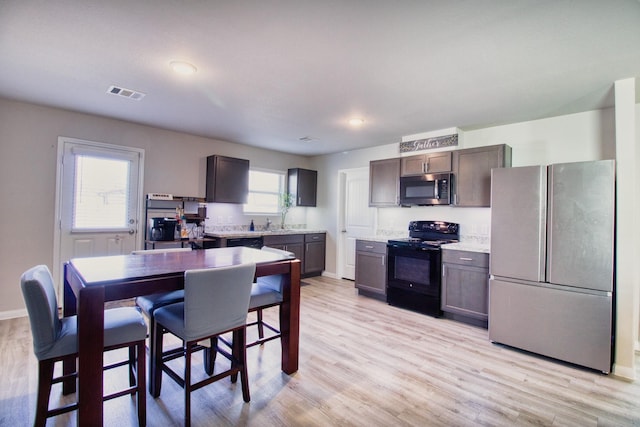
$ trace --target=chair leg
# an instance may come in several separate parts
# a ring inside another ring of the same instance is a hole
[[[204,369],[207,374],[211,376],[214,372],[215,362],[218,351],[218,338],[219,337],[215,336],[210,338],[210,347],[204,349],[203,354],[203,359]]]
[[[76,380],[70,375],[77,372],[77,361],[75,356],[71,356],[63,359],[63,375],[69,377],[63,381],[62,394],[64,395],[68,395],[76,392]]]
[[[149,344],[148,348],[149,354],[149,371],[148,375],[149,391],[153,394],[153,389],[155,389],[155,379],[154,375],[155,369],[155,352],[156,346],[155,342],[156,340],[155,336],[156,324],[155,319],[152,312],[149,315]]]
[[[246,327],[237,331],[238,344],[239,350],[239,357],[241,382],[242,387],[243,399],[246,403],[250,401],[250,395],[248,379],[248,373],[246,361],[247,361],[246,352]],[[235,343],[235,336],[234,341]]]
[[[36,415],[34,423],[34,426],[38,427],[46,425],[47,414],[54,370],[54,362],[51,360],[39,361],[38,374],[38,387],[36,409]]]
[[[231,368],[229,369],[234,369],[238,367],[238,361],[240,360],[241,354],[242,349],[240,347],[241,343],[241,339],[239,337],[239,330],[235,330],[232,334],[232,349]],[[231,383],[236,383],[238,376],[238,371],[237,371],[230,375]]]
[[[137,402],[139,426],[142,427],[146,426],[146,391],[145,376],[146,370],[145,363],[146,357],[145,342],[141,341],[136,345],[137,383]]]
[[[187,341],[185,351],[185,369],[184,374],[185,412],[185,427],[189,427],[191,420],[190,416],[191,412],[191,398],[190,400],[191,392],[191,357],[192,347],[193,343]]]
[[[137,358],[136,353],[136,346],[131,346],[128,348],[129,356],[128,368],[129,374],[129,382],[130,388],[137,384],[136,379],[136,370],[137,368],[135,363]]]
[[[264,338],[263,314],[263,309],[257,309],[256,314],[257,314],[257,318],[258,334],[260,339]]]
[[[162,353],[163,343],[163,327],[157,323],[154,317],[153,324],[154,322],[153,346],[151,350],[149,377],[149,390],[152,397],[156,398],[160,395],[163,369]]]

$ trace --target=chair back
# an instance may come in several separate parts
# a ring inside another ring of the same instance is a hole
[[[248,263],[235,266],[207,269],[189,270],[185,272],[184,332],[188,339],[196,339],[200,337],[212,335],[244,325],[246,321],[252,284],[255,274],[255,263]]]
[[[271,275],[269,276],[258,277],[257,281],[260,285],[278,293],[282,293],[284,275]],[[290,259],[294,259],[296,255],[292,252],[287,251],[266,246],[262,246],[261,250],[277,254]]]
[[[163,248],[157,249],[139,250],[135,250],[130,253],[133,255],[149,254],[158,253],[182,252],[189,252],[193,249],[191,247],[187,247],[185,248]]]
[[[34,352],[37,358],[47,353],[55,343],[58,338],[61,328],[61,324],[58,314],[58,307],[52,275],[46,265],[38,265],[24,272],[21,278],[21,287],[27,310],[30,322],[33,339]]]

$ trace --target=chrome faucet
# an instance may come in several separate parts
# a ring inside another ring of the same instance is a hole
[[[269,230],[272,222],[271,221],[268,217],[266,220],[265,230]]]

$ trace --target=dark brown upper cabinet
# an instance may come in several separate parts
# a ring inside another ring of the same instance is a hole
[[[299,168],[294,168],[292,169],[288,169],[288,192],[292,194],[294,198],[294,205],[298,206],[315,207],[317,198],[317,171]]]
[[[447,172],[451,171],[452,157],[451,151],[443,151],[445,152],[440,152],[403,157],[401,159],[401,176],[410,176],[434,173]]]
[[[453,152],[454,194],[453,205],[464,207],[490,207],[491,191],[491,168],[511,167],[511,148],[507,144],[498,145],[458,150]]]
[[[392,158],[390,159],[376,160],[370,162],[369,198],[369,207],[393,207],[399,205],[399,188],[400,166],[400,158]]]
[[[228,157],[216,155],[207,157],[206,190],[206,202],[242,204],[247,203],[249,188],[249,160]]]

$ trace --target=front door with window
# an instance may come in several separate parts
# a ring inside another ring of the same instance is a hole
[[[129,253],[136,248],[139,227],[140,209],[141,178],[143,150],[77,140],[68,138],[59,138],[59,144],[58,187],[57,191],[59,228],[56,248],[54,248],[54,270],[60,269],[55,277],[61,278],[61,264],[71,258],[122,254]]]

